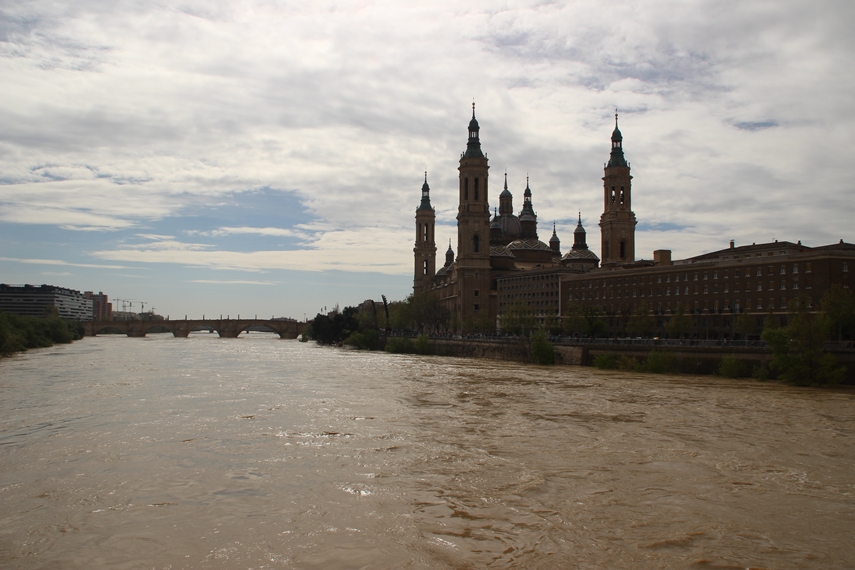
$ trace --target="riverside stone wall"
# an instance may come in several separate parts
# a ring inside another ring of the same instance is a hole
[[[772,358],[771,350],[765,347],[701,346],[665,346],[659,347],[604,343],[576,345],[554,344],[555,364],[590,366],[598,355],[612,354],[618,357],[633,357],[641,361],[647,358],[651,350],[663,350],[674,354],[681,372],[693,374],[716,374],[722,359],[729,357],[743,360],[749,371],[757,366],[767,367]],[[520,362],[530,362],[529,342],[522,340],[518,341],[430,338],[434,353],[438,355],[501,360]],[[846,383],[855,383],[855,349],[833,351],[838,361],[847,367]]]

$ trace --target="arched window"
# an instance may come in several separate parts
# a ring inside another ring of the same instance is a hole
[[[480,242],[479,235],[477,235],[477,234],[473,236],[473,252],[478,253],[479,251],[479,240]]]
[[[479,179],[475,177],[474,184],[474,197],[475,201],[479,201]]]
[[[469,192],[468,193],[469,187],[469,182],[467,177],[465,180],[464,178],[464,200],[468,200]]]
[[[622,259],[626,257],[626,242],[621,240],[620,245],[620,258]]]
[[[424,261],[423,271],[423,275],[428,275],[429,267],[428,259]]]
[[[424,226],[424,241],[428,242],[429,240],[429,226],[430,225],[426,224]]]
[[[611,199],[611,203],[614,204],[616,200],[616,196],[615,187],[613,186],[611,190],[611,195],[610,193]]]
[[[623,188],[622,188],[620,192],[620,204],[622,204],[622,206],[625,202],[625,194]]]

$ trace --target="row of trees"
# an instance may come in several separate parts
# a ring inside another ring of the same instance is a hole
[[[788,318],[784,324],[773,318],[767,318],[761,338],[773,349],[773,359],[770,366],[780,379],[799,385],[812,385],[835,384],[842,380],[846,372],[845,367],[839,365],[833,355],[825,351],[826,340],[841,340],[855,337],[855,294],[850,290],[835,285],[823,297],[820,311],[813,311],[806,297],[802,296],[790,302]]]
[[[359,307],[348,307],[341,311],[337,308],[328,315],[317,314],[313,328],[313,337],[321,342],[332,344],[341,342],[354,332],[391,329],[433,333],[445,333],[453,331],[493,333],[497,325],[487,314],[461,322],[435,294],[427,291],[409,295],[405,300],[389,303],[388,311],[370,304]],[[536,316],[522,301],[504,308],[501,318],[501,329],[503,333],[528,336],[533,330],[544,329],[552,334],[579,335],[593,337],[602,337],[608,334],[608,317],[600,307],[574,303],[565,309],[564,318]],[[622,332],[630,336],[649,336],[666,334],[672,338],[681,338],[700,330],[699,316],[687,313],[681,305],[660,328],[657,318],[648,306],[642,305],[625,319]],[[855,297],[851,290],[834,285],[822,298],[819,312],[822,316],[823,330],[829,340],[855,339]],[[771,315],[758,320],[756,314],[741,313],[734,316],[730,327],[733,334],[743,336],[756,335],[762,332],[762,323],[770,321]]]

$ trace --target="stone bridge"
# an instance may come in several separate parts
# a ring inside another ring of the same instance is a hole
[[[144,337],[152,328],[165,328],[176,337],[187,337],[190,332],[197,330],[214,330],[223,338],[235,338],[241,333],[252,327],[264,327],[271,330],[284,339],[296,339],[308,325],[302,322],[292,321],[256,319],[203,319],[201,320],[145,320],[117,321],[91,321],[83,322],[84,336],[95,336],[108,330],[118,330],[130,337]]]

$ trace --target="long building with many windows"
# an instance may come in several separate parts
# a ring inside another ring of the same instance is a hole
[[[621,334],[633,314],[648,312],[655,316],[654,334],[664,335],[668,319],[680,311],[693,317],[690,336],[716,338],[733,336],[735,316],[746,313],[755,318],[757,332],[762,328],[764,319],[769,314],[786,315],[790,300],[803,295],[814,307],[834,283],[848,289],[855,285],[852,275],[855,270],[855,245],[841,241],[835,244],[818,247],[808,247],[800,243],[776,242],[736,247],[732,241],[729,248],[682,260],[672,261],[668,250],[654,252],[654,262],[642,262],[612,269],[602,268],[583,274],[565,275],[561,277],[562,312],[566,314],[574,307],[596,307],[604,317],[610,334]]]
[[[87,298],[80,291],[49,285],[36,286],[32,285],[14,285],[0,284],[0,312],[4,312],[17,315],[41,317],[48,316],[54,306],[58,312],[58,316],[64,319],[83,321],[93,320],[93,300]]]

